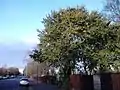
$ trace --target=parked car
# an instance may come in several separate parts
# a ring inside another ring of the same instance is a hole
[[[5,76],[3,76],[3,79],[7,79],[7,77]]]
[[[11,75],[11,78],[15,78],[15,76],[13,75]]]
[[[8,75],[6,75],[6,78],[9,79],[11,77]]]
[[[24,86],[28,86],[29,85],[29,81],[28,78],[22,78],[20,81],[20,85]]]
[[[1,77],[0,75],[0,80],[3,79],[2,75]]]

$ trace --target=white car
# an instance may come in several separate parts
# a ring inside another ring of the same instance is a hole
[[[3,79],[2,75],[1,77],[0,75],[0,80]]]
[[[7,77],[3,76],[3,79],[7,79]]]
[[[26,78],[22,78],[20,81],[20,85],[26,86],[29,85],[29,80]]]
[[[12,75],[11,78],[14,78],[16,76]]]

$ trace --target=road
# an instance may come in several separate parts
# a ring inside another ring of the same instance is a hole
[[[35,84],[28,87],[22,86],[19,85],[19,79],[9,79],[5,80],[0,80],[0,90],[57,90],[59,89],[55,86],[46,84],[38,84],[40,85]]]

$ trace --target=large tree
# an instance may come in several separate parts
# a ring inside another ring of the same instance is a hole
[[[119,48],[120,42],[120,36],[119,25],[114,24],[110,24],[110,22],[104,17],[99,13],[95,11],[88,12],[84,7],[77,7],[75,8],[70,8],[62,9],[58,11],[54,11],[45,18],[43,19],[43,23],[45,28],[44,30],[40,32],[39,36],[40,42],[39,47],[40,45],[40,50],[36,51],[34,56],[36,56],[38,61],[44,61],[49,62],[54,66],[59,67],[60,75],[63,78],[68,79],[69,75],[70,75],[77,69],[81,70],[81,68],[83,73],[84,71],[84,74],[92,74],[96,72],[94,71],[98,71],[102,72],[111,70],[111,67],[117,66],[118,63],[119,65],[120,53],[120,46]],[[40,59],[37,58],[41,57],[40,58]]]
[[[76,7],[78,8],[73,8],[61,9],[61,10],[57,12],[55,11],[53,12],[44,19],[43,21],[45,28],[45,30],[39,35],[40,37],[40,46],[42,54],[41,54],[44,59],[51,62],[55,63],[55,65],[62,66],[68,68],[68,70],[72,68],[75,68],[75,65],[79,62],[83,62],[86,68],[90,65],[94,66],[94,64],[98,64],[98,60],[94,60],[95,57],[97,57],[93,54],[98,54],[99,50],[100,51],[103,53],[106,49],[110,50],[110,47],[113,48],[118,48],[116,47],[112,47],[114,44],[119,43],[119,26],[114,25],[109,23],[109,21],[100,14],[94,11],[90,13],[83,7]],[[103,62],[100,63],[104,64]],[[89,69],[92,67],[88,68]]]

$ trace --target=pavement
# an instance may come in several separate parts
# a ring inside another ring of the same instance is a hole
[[[20,86],[19,83],[20,79],[15,78],[13,79],[0,80],[0,90],[59,90],[58,87],[53,85],[41,83],[38,84],[33,82],[32,80],[31,83],[33,83],[29,86]]]

